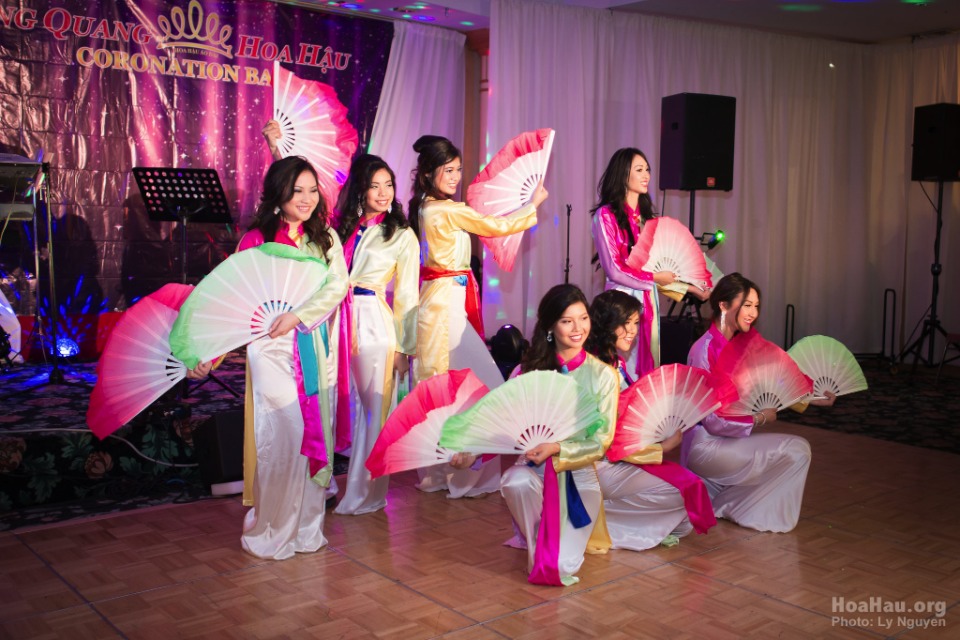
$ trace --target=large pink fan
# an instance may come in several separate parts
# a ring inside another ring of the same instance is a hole
[[[618,423],[612,443],[607,452],[607,458],[611,461],[618,461],[652,444],[660,442],[672,436],[678,431],[685,431],[699,423],[703,418],[717,410],[722,405],[710,384],[707,372],[695,367],[679,364],[671,364],[659,367],[645,375],[627,389],[621,393]]]
[[[318,172],[321,191],[330,207],[335,202],[350,166],[351,159],[358,146],[358,134],[347,118],[347,109],[338,99],[335,90],[329,85],[315,81],[303,80],[274,63],[274,118],[280,123],[281,135],[277,145],[282,157],[297,155],[307,158]]]
[[[676,274],[678,280],[694,285],[703,289],[712,286],[712,278],[699,243],[685,226],[674,218],[660,217],[646,222],[627,260],[627,265],[635,269],[654,273],[662,271],[669,271]]]
[[[471,407],[489,390],[470,369],[449,371],[419,382],[390,415],[367,459],[366,466],[374,478],[406,470],[429,466],[449,461],[454,452],[439,446],[441,430],[446,419]]]
[[[180,307],[194,287],[186,285],[168,284],[157,291],[143,298],[125,312],[115,326],[106,344],[97,367],[98,377],[90,399],[87,415],[87,423],[92,432],[101,439],[110,435],[138,414],[185,377],[186,369],[184,364],[172,356],[169,344],[169,336]]]
[[[489,216],[504,216],[529,203],[538,184],[542,181],[548,166],[555,132],[551,129],[539,129],[534,131],[524,132],[507,143],[491,160],[468,188],[467,200],[471,207]],[[493,254],[494,259],[501,268],[511,272],[522,240],[523,232],[500,237],[481,237],[481,241]]]
[[[729,379],[738,390],[739,399],[722,406],[718,413],[731,417],[747,416],[769,408],[779,410],[790,406],[812,392],[813,386],[811,379],[804,374],[790,356],[778,346],[766,340],[755,329],[737,335],[722,349],[713,368],[713,373],[720,378]]]

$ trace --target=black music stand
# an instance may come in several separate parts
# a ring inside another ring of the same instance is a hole
[[[216,169],[134,167],[132,171],[143,198],[150,219],[156,221],[175,221],[181,224],[181,283],[187,284],[187,222],[200,223],[232,224],[229,207]]]
[[[134,167],[132,171],[142,195],[150,219],[156,221],[175,221],[181,224],[181,284],[187,284],[187,222],[201,223],[232,224],[229,207],[217,171],[213,169],[146,167]],[[235,397],[240,398],[240,394],[212,373],[208,377],[197,384],[197,388],[212,380]],[[189,395],[189,381],[185,379],[182,389],[183,397]]]

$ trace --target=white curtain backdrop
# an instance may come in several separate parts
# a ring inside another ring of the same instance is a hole
[[[416,155],[411,146],[421,134],[443,135],[462,148],[464,127],[465,80],[465,35],[454,31],[398,21],[394,23],[394,34],[380,101],[368,148],[369,152],[383,157],[397,176],[397,195],[406,208],[411,191],[411,173],[416,165]]]
[[[737,97],[734,187],[730,193],[699,191],[696,195],[696,233],[724,228],[729,240],[709,253],[724,272],[738,271],[757,282],[763,291],[762,333],[779,344],[783,341],[786,304],[796,307],[796,339],[818,332],[836,337],[857,353],[880,352],[884,289],[895,289],[899,306],[898,333],[909,332],[930,304],[935,216],[918,183],[909,181],[914,106],[940,102],[957,103],[960,41],[956,36],[897,46],[855,45],[683,21],[508,0],[492,0],[490,38],[488,147],[491,154],[518,132],[546,126],[558,130],[546,188],[551,194],[512,274],[500,271],[488,256],[484,262],[485,321],[488,333],[508,321],[530,331],[540,297],[550,286],[563,281],[566,202],[572,205],[570,281],[580,285],[590,298],[602,289],[602,278],[593,270],[589,211],[596,203],[596,185],[610,155],[620,147],[635,146],[645,151],[652,166],[651,194],[661,212],[688,222],[689,198],[687,192],[658,192],[660,98],[684,91]],[[939,311],[947,331],[960,331],[960,305],[956,297],[960,274],[960,222],[960,188],[949,182],[945,187]],[[929,193],[936,200],[936,184],[925,183]]]

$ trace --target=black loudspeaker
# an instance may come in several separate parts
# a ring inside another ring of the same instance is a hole
[[[199,425],[193,435],[195,451],[202,480],[207,485],[214,485],[243,479],[243,458],[244,412],[240,410],[218,413]]]
[[[661,365],[678,363],[686,364],[690,348],[702,332],[697,331],[697,321],[693,318],[688,316],[676,317],[662,316],[660,326],[660,347]]]
[[[716,190],[731,191],[733,184],[733,168],[736,110],[736,101],[734,97],[707,94],[684,93],[662,98],[661,113],[660,159],[658,168],[660,189],[692,190]]]
[[[947,182],[960,180],[960,104],[939,103],[915,108],[912,161],[912,181],[940,181]]]

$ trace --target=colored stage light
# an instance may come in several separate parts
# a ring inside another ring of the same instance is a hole
[[[706,247],[708,249],[712,249],[725,241],[725,233],[721,228],[714,232],[706,232],[697,237],[701,245]]]
[[[58,338],[56,346],[58,355],[63,358],[69,358],[77,356],[80,352],[79,345],[73,340],[69,338]]]

